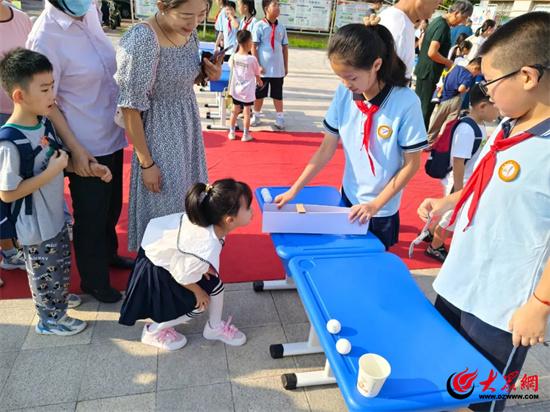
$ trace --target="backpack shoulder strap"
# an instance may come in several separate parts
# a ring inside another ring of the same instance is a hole
[[[474,119],[468,116],[466,116],[459,120],[461,121],[459,122],[463,122],[469,125],[474,130],[474,134],[476,138],[477,139],[481,139],[483,136],[482,131],[478,124],[476,123]]]
[[[34,160],[37,154],[42,150],[39,145],[35,150],[25,135],[21,131],[14,127],[8,126],[3,126],[0,130],[0,141],[7,141],[12,143],[17,148],[20,159],[20,176],[24,179],[28,179],[34,176]],[[32,214],[32,194],[30,194],[24,198],[25,204],[25,213],[28,215]],[[15,202],[14,216],[18,215],[23,199],[20,199]]]

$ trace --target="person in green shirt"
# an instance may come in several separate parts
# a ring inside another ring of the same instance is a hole
[[[447,13],[434,19],[429,25],[425,33],[415,70],[416,80],[416,85],[415,90],[421,101],[422,111],[426,127],[428,127],[430,117],[434,108],[435,104],[431,102],[432,96],[442,72],[445,67],[450,68],[454,63],[446,57],[451,46],[451,37],[450,28],[463,23],[467,19],[472,15],[473,7],[469,0],[457,0],[449,9]]]

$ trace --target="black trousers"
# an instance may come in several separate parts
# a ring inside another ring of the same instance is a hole
[[[431,116],[433,111],[435,107],[435,103],[431,102],[433,94],[436,88],[437,83],[439,80],[441,73],[431,73],[426,77],[421,79],[417,78],[415,89],[416,93],[420,99],[422,112],[426,129],[428,129]]]
[[[451,325],[456,330],[482,354],[486,358],[491,362],[500,373],[506,375],[513,372],[520,372],[522,368],[528,352],[529,347],[521,346],[514,350],[512,342],[512,334],[497,328],[484,322],[471,314],[460,310],[442,297],[438,295],[434,304],[435,307],[439,312]],[[491,407],[491,402],[481,402],[483,403],[472,404],[468,406],[471,410],[483,412],[489,411]],[[498,412],[503,411],[505,407],[505,400],[499,400],[495,402],[494,412]],[[507,370],[505,370],[508,363],[509,363]]]
[[[110,287],[109,272],[109,265],[118,248],[118,240],[115,228],[121,212],[122,204],[122,183],[123,149],[109,155],[96,157],[97,161],[110,169],[113,177],[111,183],[105,183],[98,178],[92,177],[82,177],[73,173],[69,173],[70,189],[74,214],[73,239],[76,261],[81,279],[81,284],[88,288],[97,289],[105,289]]]

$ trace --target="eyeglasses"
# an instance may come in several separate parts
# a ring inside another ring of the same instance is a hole
[[[488,91],[488,85],[492,84],[515,75],[521,71],[521,68],[517,70],[495,79],[488,82],[484,80],[480,81],[478,85],[480,89],[485,96],[489,96]],[[536,65],[526,66],[529,67],[534,68],[538,70],[539,74],[538,80],[540,80],[545,70],[549,68],[539,64],[534,64]]]

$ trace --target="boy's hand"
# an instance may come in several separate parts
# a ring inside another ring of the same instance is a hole
[[[514,347],[523,346],[533,346],[539,343],[544,343],[548,318],[550,314],[550,308],[537,300],[533,296],[529,300],[514,313],[509,323],[509,329],[512,334],[512,339]]]
[[[351,211],[349,217],[350,222],[353,223],[358,219],[359,219],[360,224],[364,224],[371,218],[379,211],[379,207],[378,207],[372,202],[363,204],[355,205],[351,207]]]
[[[265,70],[261,65],[260,67],[260,73],[261,75],[265,74]]]
[[[263,87],[263,83],[264,84],[262,79],[259,79],[257,82],[257,86],[259,87]]]
[[[204,310],[206,310],[209,304],[210,299],[208,294],[201,288],[195,292],[195,296],[197,303],[198,304],[194,307],[197,309]]]
[[[421,220],[425,222],[428,220],[428,217],[436,217],[442,215],[453,207],[445,198],[436,199],[432,198],[426,198],[421,204],[418,208],[417,212]]]
[[[54,174],[60,173],[67,167],[69,158],[67,153],[63,150],[57,150],[49,159],[48,165],[46,170],[50,170]]]
[[[92,172],[94,177],[99,177],[103,182],[108,183],[112,180],[112,174],[110,170],[107,166],[98,163],[94,163],[90,162],[90,168]]]

